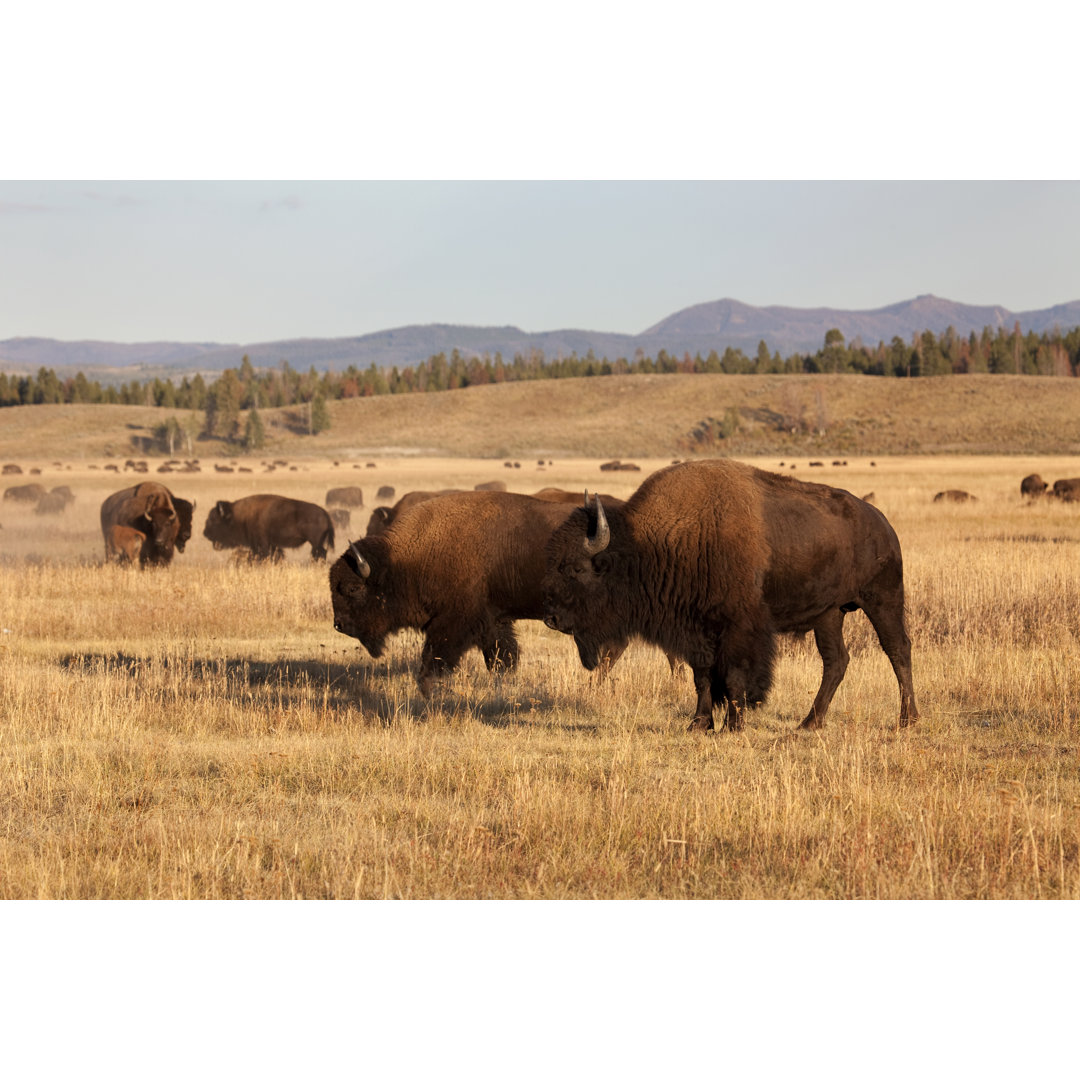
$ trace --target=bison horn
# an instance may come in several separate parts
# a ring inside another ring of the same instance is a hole
[[[584,551],[591,557],[606,549],[610,540],[610,532],[605,513],[598,495],[593,494],[594,503],[597,513],[595,534],[591,535],[587,533],[584,543]],[[588,494],[586,489],[585,496],[586,511],[588,511]]]
[[[355,542],[350,544],[349,549],[356,561],[356,565],[357,571],[362,578],[366,579],[370,576],[371,570],[370,565],[359,551],[356,546]]]

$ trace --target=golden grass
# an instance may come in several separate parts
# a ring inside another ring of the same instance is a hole
[[[861,613],[847,619],[853,660],[822,733],[795,733],[816,688],[821,666],[809,641],[785,642],[773,695],[738,735],[688,736],[684,729],[694,702],[686,674],[672,678],[660,653],[634,645],[604,685],[582,671],[570,641],[536,623],[521,624],[521,668],[500,680],[490,676],[475,653],[424,702],[412,677],[420,637],[403,633],[378,663],[332,628],[326,570],[294,551],[278,566],[250,567],[212,550],[200,533],[213,500],[263,490],[320,500],[327,487],[359,481],[370,504],[378,482],[410,487],[466,486],[497,477],[526,492],[548,483],[629,493],[644,474],[600,474],[596,458],[509,470],[478,460],[381,459],[373,472],[303,460],[295,472],[180,475],[161,477],[197,504],[194,539],[168,570],[146,573],[103,565],[96,510],[105,494],[132,481],[83,466],[63,474],[78,496],[67,516],[46,519],[4,503],[0,522],[0,898],[454,897],[459,898],[1075,898],[1080,896],[1080,678],[1075,660],[1080,629],[1080,509],[1061,503],[1022,504],[1017,487],[1025,472],[1071,476],[1068,458],[869,459],[795,474],[874,494],[904,543],[920,723],[898,733],[896,682]],[[933,505],[931,495],[948,486],[976,493],[975,504]]]

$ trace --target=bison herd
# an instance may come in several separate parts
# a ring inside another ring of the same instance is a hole
[[[424,636],[416,679],[423,696],[475,646],[492,672],[514,669],[519,658],[515,621],[531,618],[573,638],[582,665],[604,677],[634,639],[665,651],[673,671],[684,661],[692,673],[697,700],[689,730],[713,730],[717,708],[722,726],[735,731],[771,688],[779,634],[812,634],[823,665],[820,685],[801,728],[820,728],[850,660],[842,629],[847,613],[864,610],[899,685],[899,726],[918,719],[904,609],[903,563],[899,541],[887,518],[864,496],[723,459],[675,463],[648,476],[628,500],[549,487],[528,495],[507,492],[502,481],[461,490],[409,491],[392,505],[373,508],[363,537],[351,541],[328,571],[334,626],[378,659],[390,634],[411,627]],[[280,559],[285,549],[310,544],[312,560],[324,560],[335,545],[335,527],[349,534],[352,513],[365,505],[360,487],[337,487],[326,492],[325,506],[269,493],[215,502],[202,530],[215,549],[240,549],[256,560]],[[101,505],[100,521],[107,562],[166,567],[191,538],[194,505],[158,482],[147,481],[110,494]],[[35,506],[38,513],[60,513],[74,497],[70,490],[31,483],[7,488],[3,499]],[[1080,501],[1080,478],[1047,484],[1034,474],[1020,483],[1023,497]],[[966,501],[974,497],[953,488],[936,494],[933,501]],[[394,489],[382,487],[377,497],[393,499]]]

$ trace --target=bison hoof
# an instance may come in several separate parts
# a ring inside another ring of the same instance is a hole
[[[818,730],[824,727],[824,721],[811,713],[799,726],[799,730]]]
[[[919,717],[901,717],[898,721],[898,728],[904,728],[914,725],[917,721]]]
[[[714,730],[714,724],[712,718],[695,717],[688,726],[687,732],[706,732]]]

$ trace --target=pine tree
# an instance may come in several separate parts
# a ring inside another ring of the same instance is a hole
[[[248,412],[242,441],[245,451],[249,452],[264,448],[266,440],[265,430],[257,409],[253,408]]]

